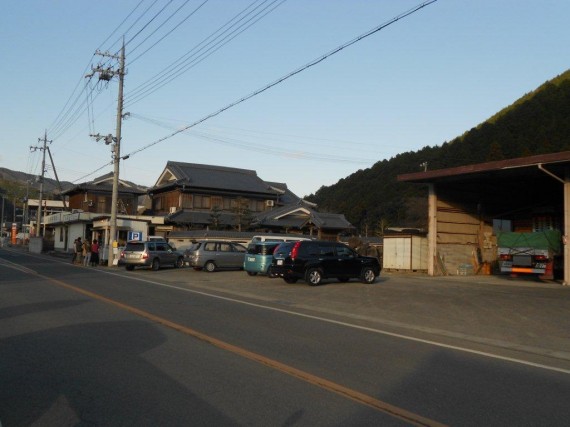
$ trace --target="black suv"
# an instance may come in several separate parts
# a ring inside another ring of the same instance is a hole
[[[346,283],[350,278],[358,278],[365,283],[372,283],[380,273],[381,268],[377,258],[361,256],[345,244],[327,241],[299,241],[297,242],[286,242],[279,245],[273,254],[271,269],[272,274],[281,277],[288,283],[294,283],[300,279],[304,280],[311,286],[319,285],[323,279],[332,277]]]

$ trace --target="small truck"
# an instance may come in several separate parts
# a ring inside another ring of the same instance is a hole
[[[561,233],[557,230],[546,230],[535,232],[499,232],[497,236],[498,260],[501,273],[525,273],[551,276],[553,271],[554,261],[555,257],[560,254],[561,248]]]

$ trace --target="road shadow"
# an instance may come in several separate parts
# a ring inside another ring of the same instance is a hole
[[[59,327],[0,339],[0,420],[3,426],[10,427],[38,425],[46,426],[95,425],[171,426],[176,425],[235,425],[233,421],[178,382],[147,361],[142,354],[165,342],[166,337],[157,327],[143,320],[92,323]],[[8,311],[0,310],[0,318],[45,308],[43,304],[33,304]]]

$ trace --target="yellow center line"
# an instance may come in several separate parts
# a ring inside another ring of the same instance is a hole
[[[60,280],[34,273],[38,276],[59,286],[111,305],[185,334],[224,350],[254,361],[263,365],[282,372],[316,386],[385,413],[414,425],[421,426],[444,426],[446,425],[377,399],[373,397],[309,373],[258,354],[220,340],[200,332],[145,311],[95,293],[74,286]]]

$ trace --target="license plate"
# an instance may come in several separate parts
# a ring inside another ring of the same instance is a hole
[[[277,259],[277,265],[283,265],[283,260],[279,259],[278,261]]]
[[[133,259],[139,258],[138,257],[138,255],[134,254],[130,254],[129,253],[128,258]]]
[[[255,262],[255,258],[253,257],[248,257],[248,261],[253,262]]]

